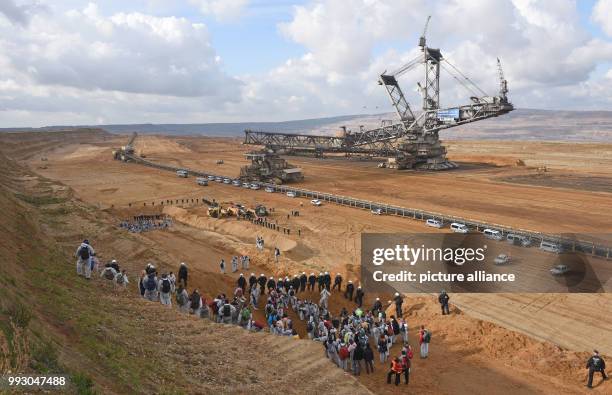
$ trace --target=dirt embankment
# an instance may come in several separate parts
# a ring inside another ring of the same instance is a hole
[[[0,155],[2,174],[0,182],[0,207],[6,214],[0,222],[3,234],[0,250],[0,308],[0,375],[8,372],[68,374],[80,390],[96,388],[103,393],[240,393],[263,392],[282,386],[285,393],[303,393],[303,386],[288,386],[287,383],[308,383],[309,391],[322,392],[331,386],[339,393],[370,393],[367,389],[337,369],[333,369],[316,344],[262,334],[252,334],[234,326],[219,325],[184,315],[155,303],[145,303],[134,291],[134,286],[126,293],[117,292],[99,279],[86,280],[75,277],[73,260],[74,244],[86,236],[94,240],[102,257],[112,251],[121,262],[134,262],[123,265],[133,274],[140,265],[135,258],[164,260],[164,256],[137,236],[115,237],[113,229],[108,224],[113,222],[106,214],[72,199],[68,193],[57,193],[58,185],[48,180],[25,176],[25,170]]]

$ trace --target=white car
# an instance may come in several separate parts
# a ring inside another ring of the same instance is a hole
[[[295,192],[291,191],[290,191],[286,193],[286,196],[293,198],[295,198],[297,196]]]
[[[469,231],[468,227],[464,224],[460,223],[451,223],[450,228],[453,232],[458,233],[468,233]]]
[[[208,180],[212,180],[211,181],[215,180],[215,176],[213,175],[209,175],[207,176]]]
[[[238,180],[234,180],[232,183],[233,187],[234,186],[240,187],[241,186],[241,182]]]
[[[507,264],[510,262],[510,258],[508,255],[504,254],[500,254],[494,259],[494,263],[497,265],[502,265]]]
[[[274,191],[276,190],[272,187],[266,187],[265,190],[265,192],[272,193],[276,192]]]
[[[215,180],[217,182],[222,183],[223,181],[224,180],[220,177],[216,177]]]
[[[380,208],[373,208],[371,211],[372,214],[377,215],[382,215],[383,213],[382,209]]]
[[[556,265],[556,266],[549,270],[552,275],[558,276],[556,275],[562,275],[570,271],[567,265]]]
[[[438,228],[442,228],[443,226],[443,222],[435,219],[427,219],[426,224],[428,226]]]
[[[321,201],[317,199],[313,199],[312,201],[311,199],[311,204],[315,206],[321,206],[322,204],[322,202]]]
[[[242,186],[244,188],[250,188],[250,184],[248,183],[243,183]]]
[[[228,178],[225,178],[223,181],[224,184],[230,184],[231,182],[232,181]]]
[[[255,190],[259,190],[260,188],[259,184],[253,183],[250,185],[250,189]]]

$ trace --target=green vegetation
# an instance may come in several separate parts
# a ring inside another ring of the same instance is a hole
[[[47,205],[58,204],[66,202],[67,200],[66,198],[50,196],[46,195],[38,196],[40,195],[26,195],[19,193],[14,196],[25,202],[33,205],[38,207]]]

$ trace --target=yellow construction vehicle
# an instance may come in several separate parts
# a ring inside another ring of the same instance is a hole
[[[228,211],[220,206],[213,206],[208,208],[208,215],[213,218],[222,218],[228,216]]]

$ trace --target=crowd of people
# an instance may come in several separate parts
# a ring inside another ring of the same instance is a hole
[[[137,233],[149,231],[153,230],[164,229],[169,228],[173,224],[172,220],[169,216],[159,215],[139,215],[134,217],[131,219],[127,219],[120,222],[119,227],[133,233]]]
[[[248,280],[242,272],[236,281],[236,286],[231,296],[221,292],[213,298],[208,299],[195,287],[190,294],[187,290],[189,271],[186,263],[181,263],[176,276],[171,272],[165,272],[160,275],[154,265],[149,263],[141,273],[138,283],[141,298],[170,307],[174,301],[181,312],[221,323],[238,325],[250,331],[261,331],[266,330],[275,335],[300,338],[290,312],[305,324],[308,339],[321,343],[326,357],[341,369],[357,376],[365,369],[366,375],[375,371],[374,355],[377,351],[379,364],[387,369],[387,383],[399,385],[403,376],[405,385],[409,383],[412,361],[414,354],[409,341],[409,324],[404,318],[403,297],[397,292],[385,307],[378,297],[369,309],[364,307],[364,292],[360,285],[356,289],[350,280],[343,289],[343,277],[338,272],[333,279],[329,272],[311,273],[297,273],[292,276],[269,276],[250,273]],[[126,271],[114,259],[100,268],[94,250],[87,239],[76,250],[78,275],[90,280],[92,272],[99,271],[101,277],[112,281],[116,286],[125,288],[129,282]],[[606,380],[604,359],[596,351],[586,364],[589,371],[587,387],[592,387],[593,374],[599,371]],[[418,329],[418,339],[421,359],[428,358],[432,332],[423,325]],[[347,302],[353,302],[355,307],[350,310],[344,307],[336,315],[329,310],[330,293],[338,291]],[[449,314],[449,295],[443,290],[438,297],[443,315]],[[248,267],[249,256],[232,258],[232,271],[240,259],[243,269]],[[257,319],[253,314],[263,306],[263,318]],[[395,344],[400,345],[399,350],[394,357],[391,348]],[[263,238],[257,237],[257,246],[263,248]],[[395,313],[387,316],[387,312],[393,303]]]

